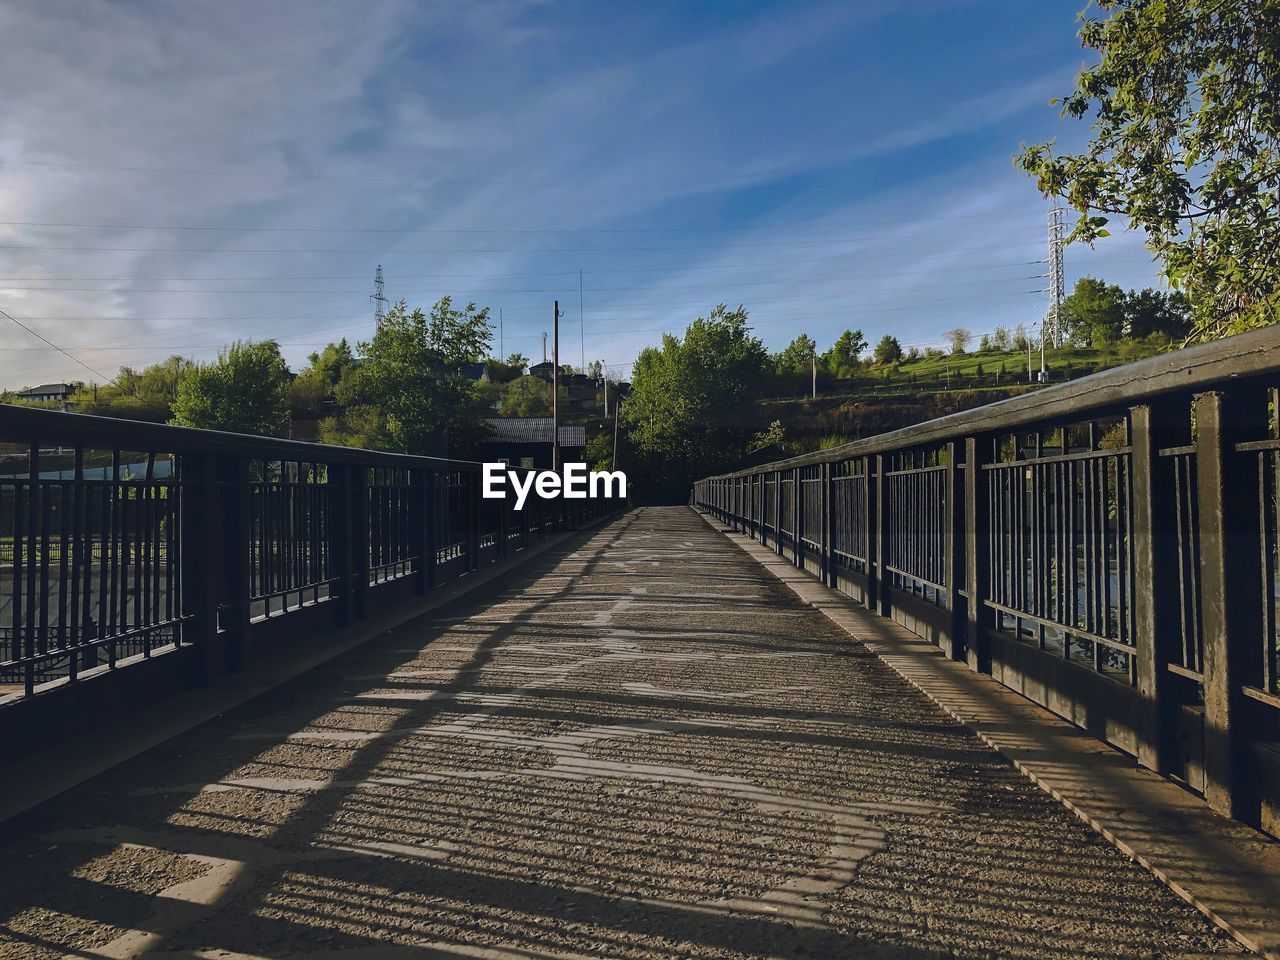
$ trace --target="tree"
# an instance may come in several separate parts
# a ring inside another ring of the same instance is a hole
[[[1280,312],[1280,219],[1275,213],[1280,177],[1280,62],[1274,40],[1280,33],[1280,0],[1181,0],[1177,3],[1142,0],[1094,0],[1106,18],[1085,18],[1079,33],[1082,45],[1100,58],[1078,75],[1074,91],[1060,101],[1064,117],[1093,119],[1092,138],[1082,153],[1054,156],[1051,142],[1026,147],[1016,161],[1046,195],[1062,196],[1081,214],[1070,238],[1091,243],[1107,235],[1105,213],[1127,217],[1130,228],[1141,229],[1171,284],[1187,293],[1195,306],[1194,338],[1213,338],[1276,321]]]
[[[1148,288],[1141,291],[1128,291],[1123,304],[1124,327],[1125,335],[1136,340],[1156,335],[1167,337],[1173,341],[1183,341],[1192,330],[1192,312],[1190,302],[1182,293],[1175,291],[1168,293]]]
[[[82,386],[72,399],[76,409],[87,414],[157,422],[165,422],[171,419],[178,386],[184,372],[194,365],[191,360],[176,355],[138,371],[128,367],[121,367],[113,385],[108,385],[93,389]]]
[[[512,381],[500,403],[499,411],[504,416],[539,416],[550,415],[552,411],[551,394],[551,384],[533,376],[524,376]],[[563,410],[568,402],[567,388],[560,386],[559,393],[560,406]]]
[[[600,382],[604,377],[604,368],[603,361],[599,360],[594,360],[588,364],[586,372],[587,376],[594,382]]]
[[[835,341],[830,349],[822,355],[822,362],[829,372],[836,376],[850,376],[855,373],[860,363],[860,355],[869,345],[860,329],[846,329]]]
[[[1001,326],[997,326],[991,336],[991,341],[992,347],[995,351],[1004,352],[1009,352],[1013,347],[1013,341],[1008,328]]]
[[[286,402],[289,385],[289,372],[275,340],[260,341],[236,341],[220,352],[215,362],[190,366],[183,371],[177,386],[172,422],[178,425],[270,436],[282,436],[287,433],[289,418]]]
[[[874,351],[874,359],[877,364],[886,365],[900,362],[904,356],[902,347],[897,338],[889,334],[885,334],[878,342]]]
[[[419,308],[410,312],[403,300],[387,313],[371,341],[359,344],[361,362],[343,399],[352,405],[369,405],[378,409],[386,416],[386,435],[394,449],[410,453],[443,455],[457,448],[468,449],[486,432],[485,410],[469,368],[487,355],[492,336],[487,309],[477,309],[474,302],[455,310],[450,296],[439,300],[427,315]]]
[[[810,373],[813,359],[816,355],[816,342],[806,334],[801,333],[782,351],[775,358],[775,369],[781,374]]]
[[[965,353],[973,335],[967,329],[958,327],[946,332],[944,336],[948,343],[952,354],[961,354]]]
[[[1117,285],[1109,285],[1099,279],[1085,276],[1078,280],[1071,294],[1063,300],[1060,315],[1065,329],[1072,340],[1082,345],[1098,347],[1118,339],[1123,335],[1125,318],[1125,292]]]
[[[983,334],[980,339],[979,343],[978,352],[982,353],[987,352],[991,352],[993,348],[991,336],[988,334]]]
[[[320,352],[309,354],[309,365],[298,373],[291,384],[289,398],[289,409],[296,414],[318,415],[326,403],[334,399],[342,382],[355,371],[357,361],[348,342],[345,338],[336,343],[330,343]]]
[[[643,350],[633,368],[631,393],[620,409],[630,442],[640,454],[662,469],[658,494],[666,499],[683,498],[689,481],[737,461],[752,436],[749,414],[757,404],[771,359],[760,340],[747,331],[747,310],[719,305],[706,317],[693,320],[682,338],[664,333],[661,346]]]
[[[1012,341],[1012,349],[1018,352],[1024,352],[1029,348],[1030,340],[1026,327],[1022,324],[1015,325]]]

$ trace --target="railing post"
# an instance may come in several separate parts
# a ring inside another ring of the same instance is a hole
[[[479,569],[480,529],[480,505],[481,499],[480,476],[478,472],[469,472],[464,475],[469,486],[469,509],[468,524],[469,528],[468,547],[468,569],[473,571]]]
[[[251,616],[251,592],[249,556],[252,546],[252,533],[250,461],[244,456],[228,455],[218,459],[219,477],[224,495],[221,499],[222,512],[219,518],[224,534],[222,556],[223,580],[229,605],[223,625],[227,669],[232,673],[246,670],[250,663],[249,627]]]
[[[989,455],[991,443],[989,437],[971,437],[965,439],[966,463],[964,482],[964,537],[965,545],[967,634],[965,648],[966,660],[972,670],[987,673],[991,671],[990,641],[986,633],[992,626],[992,615],[985,603],[989,588],[988,577],[989,523],[987,494],[988,472],[982,469]]]
[[[352,465],[349,469],[349,490],[351,497],[352,536],[351,547],[353,615],[357,619],[364,619],[368,614],[368,599],[370,575],[370,547],[371,527],[369,485],[369,468],[363,465]]]
[[[800,468],[796,467],[791,470],[793,487],[792,492],[792,560],[794,565],[803,568],[803,513],[804,501]]]
[[[415,517],[413,525],[413,535],[414,541],[412,549],[417,561],[414,571],[416,593],[426,594],[431,588],[431,575],[434,564],[434,553],[430,548],[431,510],[432,505],[431,486],[432,470],[425,468],[412,471],[415,494]]]
[[[215,459],[209,454],[183,454],[179,462],[180,486],[179,568],[181,587],[181,613],[187,618],[181,628],[183,639],[197,648],[196,682],[203,686],[224,670],[226,659],[218,629],[218,572],[222,564],[222,507],[219,496]]]
[[[949,635],[942,647],[947,656],[953,659],[964,659],[965,637],[967,630],[967,602],[960,589],[961,575],[965,570],[965,518],[963,482],[966,468],[962,470],[959,460],[963,445],[955,441],[946,443],[947,468],[945,478],[945,490],[947,517],[946,538],[946,554],[944,560],[944,574],[951,617]]]
[[[1247,738],[1243,685],[1254,683],[1262,662],[1253,665],[1251,653],[1262,633],[1262,595],[1257,568],[1260,528],[1257,470],[1235,449],[1239,441],[1261,437],[1265,430],[1266,405],[1262,393],[1236,388],[1226,393],[1214,392],[1197,395],[1194,400],[1204,652],[1204,745],[1205,797],[1214,810],[1224,815],[1249,820],[1256,818],[1246,755]]]
[[[497,519],[497,530],[495,544],[495,559],[499,560],[507,556],[508,528],[508,501],[505,497],[497,506],[494,511]]]
[[[782,534],[782,517],[781,513],[782,499],[781,493],[782,471],[774,471],[773,497],[774,501],[774,533],[775,539],[774,546],[775,552],[779,555],[783,555]]]
[[[874,463],[874,483],[868,482],[868,504],[870,537],[874,553],[874,574],[872,570],[872,563],[868,563],[869,590],[868,597],[868,609],[888,617],[891,611],[888,599],[888,577],[885,568],[885,557],[889,534],[887,523],[888,519],[885,497],[885,457],[881,454],[876,454],[873,459],[868,457],[868,466]]]
[[[353,532],[352,504],[350,488],[350,474],[353,468],[346,464],[329,463],[327,467],[327,482],[331,515],[330,572],[330,596],[335,601],[334,616],[336,626],[348,626],[354,621],[355,615],[352,586],[353,578],[352,552]]]
[[[821,533],[822,541],[822,579],[825,584],[832,587],[836,585],[834,558],[834,506],[832,472],[832,462],[823,462],[820,473],[822,497]]]
[[[1172,445],[1173,411],[1168,403],[1132,407],[1129,412],[1134,580],[1137,587],[1133,596],[1137,683],[1144,707],[1143,726],[1139,733],[1138,758],[1143,765],[1163,773],[1175,770],[1178,765],[1176,758],[1177,703],[1168,664],[1176,659],[1179,639],[1179,621],[1176,567],[1169,559],[1178,555],[1173,521],[1176,514],[1176,490],[1170,478],[1159,476],[1159,448]],[[1183,420],[1188,420],[1186,406],[1182,406]]]

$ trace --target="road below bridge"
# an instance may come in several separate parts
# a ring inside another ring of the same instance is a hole
[[[430,618],[413,621],[253,702],[97,778],[6,827],[0,841],[0,957],[315,957],[356,960],[407,957],[547,958],[1188,957],[1237,951],[1233,942],[1062,808],[686,508],[635,510],[534,559],[497,586]]]

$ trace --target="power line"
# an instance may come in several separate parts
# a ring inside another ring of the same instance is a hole
[[[244,275],[213,277],[142,277],[134,276],[112,277],[49,277],[13,278],[35,282],[170,282],[263,281],[365,280],[368,274],[314,274],[310,275]],[[754,261],[695,267],[688,266],[686,261],[665,265],[590,270],[585,272],[592,275],[661,272],[672,270],[684,273],[696,273],[783,266],[797,266],[828,263],[849,263],[849,253],[838,257],[782,261]],[[510,273],[397,274],[403,280],[433,280],[547,277],[556,276],[571,277],[577,274],[578,270]],[[1026,266],[1028,261],[1018,260],[991,264],[969,264],[911,272],[931,273],[943,270],[964,271],[1011,266]],[[961,253],[983,252],[1004,248],[1002,244],[994,247],[974,248]],[[866,257],[860,257],[855,264],[868,262]],[[47,289],[26,287],[1,289]]]
[[[54,287],[0,286],[4,290],[47,293],[80,292],[119,294],[196,294],[254,295],[276,293],[344,293],[346,289],[326,290],[283,290],[261,289],[114,287],[103,288],[74,286]],[[713,280],[691,285],[662,285],[661,290],[700,290],[730,285],[735,287],[750,286],[766,286],[837,278],[858,279],[847,271],[814,273],[763,280]],[[524,287],[480,287],[453,289],[454,294],[499,294],[554,293],[571,291],[572,287],[567,284],[562,286]],[[589,286],[584,289],[597,293],[655,289],[655,284],[630,285]],[[880,272],[875,279],[883,280],[901,276],[932,274],[931,270],[909,271]],[[960,281],[961,283],[1037,279],[1037,277],[1020,276],[994,279],[990,281]],[[1022,264],[1010,264],[998,269],[1006,269]]]
[[[0,221],[0,225],[63,229],[137,230],[202,232],[346,233],[468,235],[518,234],[522,235],[623,234],[702,233],[744,233],[827,230],[844,230],[855,224],[903,224],[989,220],[987,215],[967,215],[969,216],[879,219],[858,217],[849,224],[804,222],[766,225],[705,227],[683,226],[678,227],[550,228],[546,227],[532,228],[504,227],[494,228],[358,227],[283,227],[171,224],[82,223],[37,221]]]
[[[86,370],[114,385],[114,380],[80,360],[59,346],[4,311],[0,309],[0,314],[22,329]]]

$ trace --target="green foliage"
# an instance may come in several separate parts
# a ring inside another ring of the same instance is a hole
[[[589,465],[592,470],[613,470],[613,432],[598,431],[589,435],[584,452],[584,459]]]
[[[889,334],[885,334],[877,343],[873,355],[876,363],[882,365],[894,364],[900,362],[904,356],[902,347],[897,338]]]
[[[723,304],[689,325],[683,338],[664,333],[661,347],[645,349],[637,359],[632,376],[632,393],[620,409],[632,443],[640,455],[661,460],[666,470],[662,476],[674,497],[691,479],[732,463],[741,455],[752,435],[744,415],[756,405],[771,360],[760,340],[747,331],[747,312],[742,307],[731,311]]]
[[[774,366],[779,374],[810,374],[812,362],[816,354],[816,342],[806,334],[801,333],[783,350],[774,357]]]
[[[544,416],[552,414],[552,399],[551,384],[533,376],[523,376],[511,382],[501,402],[499,410],[503,416]],[[562,385],[559,389],[559,400],[562,408],[567,408],[568,392]]]
[[[513,354],[506,362],[493,358],[489,358],[484,361],[486,377],[490,383],[499,384],[513,382],[522,376],[527,365],[527,360],[519,354]]]
[[[343,383],[356,369],[357,361],[349,344],[345,338],[336,343],[329,343],[322,352],[309,354],[309,365],[297,374],[291,385],[289,396],[289,408],[295,415],[318,416],[326,403],[334,400]]]
[[[1029,146],[1015,161],[1047,194],[1065,197],[1080,214],[1071,238],[1091,243],[1107,235],[1104,213],[1125,216],[1131,228],[1141,228],[1171,284],[1187,293],[1196,308],[1191,338],[1208,339],[1275,322],[1280,314],[1280,219],[1277,209],[1280,169],[1280,0],[1094,0],[1103,17],[1086,17],[1079,32],[1083,47],[1096,52],[1099,60],[1079,73],[1074,91],[1061,101],[1063,115],[1077,119],[1093,117],[1092,138],[1083,153],[1054,156],[1051,142]]]
[[[830,349],[822,355],[821,360],[824,367],[833,375],[839,377],[849,376],[856,372],[860,364],[860,355],[869,345],[860,329],[854,330],[846,329],[835,341]]]
[[[783,427],[780,420],[774,419],[765,430],[755,434],[747,446],[747,453],[754,453],[769,447],[781,447],[785,438]]]
[[[97,391],[83,386],[71,399],[76,410],[86,414],[165,423],[171,418],[178,385],[183,373],[193,365],[191,361],[176,355],[138,371],[128,367],[121,367],[114,385],[99,386]]]
[[[385,416],[385,435],[392,449],[419,454],[439,454],[471,448],[485,434],[484,409],[477,386],[466,369],[486,356],[492,336],[487,308],[478,310],[473,303],[460,310],[453,307],[451,297],[443,297],[425,315],[420,308],[410,312],[403,300],[387,313],[371,341],[359,344],[361,361],[343,398],[351,406],[373,406]]]
[[[182,370],[177,386],[172,422],[178,425],[270,436],[286,436],[289,420],[286,402],[289,385],[289,372],[275,340],[260,341],[237,341],[225,348],[214,363],[189,366]]]
[[[1172,341],[1183,341],[1190,335],[1192,328],[1192,309],[1189,299],[1180,292],[1163,292],[1148,288],[1141,291],[1128,291],[1125,302],[1125,335],[1131,338],[1138,339],[1156,336]]]
[[[958,327],[948,331],[944,335],[948,342],[950,347],[950,352],[954,355],[964,354],[972,338],[972,334],[967,329]]]
[[[318,425],[318,440],[323,443],[368,449],[386,450],[395,448],[395,443],[388,432],[386,415],[374,406],[354,406],[344,409],[340,415],[323,418]]]
[[[1108,284],[1096,278],[1086,276],[1078,280],[1072,293],[1062,301],[1061,316],[1065,330],[1074,342],[1087,346],[1099,347],[1119,339],[1123,333],[1125,316],[1125,292],[1116,284]]]

